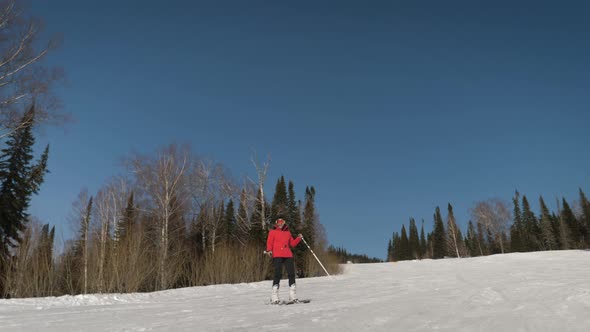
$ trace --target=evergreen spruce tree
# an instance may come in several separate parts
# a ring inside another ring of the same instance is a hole
[[[471,220],[468,222],[468,226],[467,235],[465,239],[465,243],[467,250],[469,256],[472,257],[480,256],[480,251],[476,249],[478,248],[477,243],[477,233],[474,226],[472,221]]]
[[[303,224],[301,220],[301,202],[297,201],[293,182],[289,181],[288,187],[287,198],[287,216],[290,229],[291,233],[294,235],[303,233]],[[304,244],[292,248],[292,250],[294,257],[297,275],[301,277],[305,274],[302,268],[300,268],[304,265],[305,259],[305,255],[307,248]]]
[[[574,214],[564,197],[562,201],[562,205],[563,204],[561,217],[566,227],[567,236],[568,242],[568,249],[575,249],[579,248],[580,242],[580,231],[578,222]]]
[[[20,234],[26,227],[29,216],[27,212],[32,194],[37,194],[47,172],[48,145],[37,164],[31,165],[33,157],[33,146],[35,142],[32,132],[35,121],[35,109],[33,105],[24,115],[18,128],[9,135],[5,148],[1,150],[0,162],[0,257],[8,260],[9,248],[18,246],[21,240]]]
[[[582,214],[580,220],[580,227],[583,229],[582,234],[584,238],[585,247],[587,248],[590,247],[590,203],[581,188],[579,190],[580,199],[580,203],[582,210]]]
[[[514,210],[514,221],[510,229],[510,238],[511,236],[510,247],[512,252],[520,252],[525,251],[525,245],[523,237],[524,229],[522,221],[522,217],[520,207],[520,196],[517,190],[513,198]]]
[[[427,235],[427,239],[426,241],[427,245],[426,246],[426,251],[425,253],[424,258],[433,258],[433,246],[434,248],[433,241],[433,232],[429,232]]]
[[[388,262],[392,262],[393,260],[393,245],[392,240],[393,242],[393,236],[392,239],[390,239],[388,243],[387,252],[386,261]]]
[[[531,209],[528,201],[525,194],[523,195],[522,202],[522,220],[524,228],[525,236],[523,237],[525,245],[526,251],[534,251],[539,250],[539,244],[541,236],[541,231],[537,219]]]
[[[541,249],[546,250],[553,250],[558,249],[558,246],[553,228],[552,218],[546,205],[541,195],[539,199],[541,211],[540,223],[541,231]]]
[[[37,296],[47,296],[51,295],[51,283],[52,285],[51,274],[54,270],[53,255],[53,251],[55,231],[55,227],[49,228],[49,224],[42,225],[42,227],[38,242],[33,255],[37,260],[37,273],[36,273],[32,284],[36,286],[41,286],[37,291]]]
[[[123,221],[119,224],[120,228],[119,232],[122,240],[127,239],[132,232],[135,225],[138,212],[134,202],[134,194],[132,191],[128,198],[125,210],[124,209]]]
[[[407,260],[411,259],[410,252],[410,245],[406,230],[405,225],[402,225],[400,243],[400,250],[401,260]]]
[[[420,241],[416,224],[414,218],[410,218],[409,235],[409,245],[410,259],[418,259],[421,257],[420,250]]]
[[[560,218],[553,212],[552,211],[551,218],[551,222],[552,226],[553,236],[556,242],[556,248],[558,249],[562,249],[563,247],[561,236],[561,231]]]
[[[288,213],[287,215],[288,221],[294,233],[301,233],[301,227],[302,229],[301,220],[300,209],[296,199],[293,181],[289,181],[288,187],[287,204]]]
[[[446,239],[444,225],[442,219],[441,212],[440,214],[440,209],[437,205],[434,216],[433,245],[433,259],[444,258],[446,255]]]
[[[392,248],[393,254],[392,252],[393,261],[398,261],[402,260],[401,243],[399,233],[395,232],[393,236],[392,244]]]
[[[287,219],[289,213],[287,191],[285,180],[283,175],[277,181],[274,196],[271,203],[270,218],[271,223],[272,223],[279,218]],[[288,223],[291,224],[292,220],[287,220]]]
[[[315,190],[313,186],[306,188],[305,199],[305,205],[303,215],[303,225],[301,233],[309,246],[314,247],[315,243],[315,220],[316,216],[315,207]]]
[[[225,210],[224,222],[224,226],[225,234],[223,242],[227,245],[232,245],[237,232],[237,224],[235,215],[234,204],[232,199],[230,199]]]
[[[424,220],[422,219],[421,231],[420,236],[420,250],[419,257],[420,259],[424,258],[427,250],[427,246],[426,241],[424,229]]]

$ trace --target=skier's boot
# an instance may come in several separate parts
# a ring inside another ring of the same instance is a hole
[[[271,300],[271,304],[278,304],[280,303],[279,294],[279,285],[273,285],[272,289]]]
[[[293,303],[297,303],[300,301],[297,299],[296,290],[296,284],[292,284],[290,287],[289,292],[289,302]]]

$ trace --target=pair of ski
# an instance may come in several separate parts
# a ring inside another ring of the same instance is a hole
[[[273,303],[271,302],[268,304],[273,305],[286,305],[299,304],[303,304],[311,302],[311,299],[300,299],[302,300],[294,301],[281,301],[277,303]]]

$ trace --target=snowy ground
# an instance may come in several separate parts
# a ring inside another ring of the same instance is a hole
[[[125,294],[70,296],[51,298],[0,300],[0,331],[340,331],[590,331],[590,251],[561,251],[556,252],[498,255],[479,258],[414,261],[395,263],[347,265],[345,273],[331,280],[326,277],[298,280],[299,298],[312,298],[312,303],[283,306],[265,305],[270,295],[270,281],[246,284],[208,286],[142,294]],[[286,280],[282,280],[281,296],[287,298]]]

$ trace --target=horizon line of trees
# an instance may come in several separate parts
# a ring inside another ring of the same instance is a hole
[[[447,207],[447,215],[444,221],[439,207],[436,207],[433,219],[433,227],[431,232],[425,234],[423,218],[419,235],[415,219],[410,217],[408,230],[403,223],[400,232],[394,232],[388,244],[387,253],[387,262],[428,258],[433,260],[448,257],[472,257],[511,252],[525,252],[551,250],[586,249],[590,248],[590,202],[580,187],[579,192],[579,200],[570,205],[566,199],[557,200],[557,212],[550,211],[542,196],[539,197],[540,213],[537,215],[532,211],[527,197],[516,191],[512,199],[512,213],[507,203],[499,199],[492,199],[476,202],[470,212],[472,218],[467,224],[466,233],[462,232],[456,221],[451,203]]]
[[[331,244],[328,248],[328,252],[336,256],[338,260],[338,263],[343,264],[352,263],[356,264],[361,263],[379,263],[384,262],[380,259],[375,257],[370,257],[365,254],[359,254],[349,253],[345,248],[341,247],[336,247]]]
[[[84,189],[73,204],[70,222],[77,228],[75,238],[67,241],[61,254],[56,255],[54,251],[55,228],[32,221],[25,212],[9,221],[1,218],[2,224],[20,225],[11,239],[2,227],[1,241],[13,244],[1,253],[0,297],[26,297],[113,292],[142,292],[210,284],[260,281],[271,277],[272,261],[263,254],[269,229],[277,218],[286,219],[293,234],[301,233],[333,274],[338,271],[337,258],[327,250],[326,235],[315,206],[316,191],[313,186],[306,187],[303,201],[297,200],[293,181],[286,181],[283,175],[277,181],[272,202],[268,202],[263,191],[269,162],[261,165],[252,159],[258,177],[256,181],[246,179],[240,186],[223,165],[199,157],[191,153],[188,148],[172,144],[151,155],[133,155],[126,160],[128,175],[113,177],[93,196]],[[298,246],[294,251],[298,277],[323,275],[322,271],[305,246]],[[12,204],[17,200],[0,196],[0,204]],[[40,163],[45,171],[47,159],[46,153]],[[31,173],[45,174],[36,165]],[[29,182],[37,191],[42,180],[37,183]],[[3,183],[0,193],[10,189]]]

